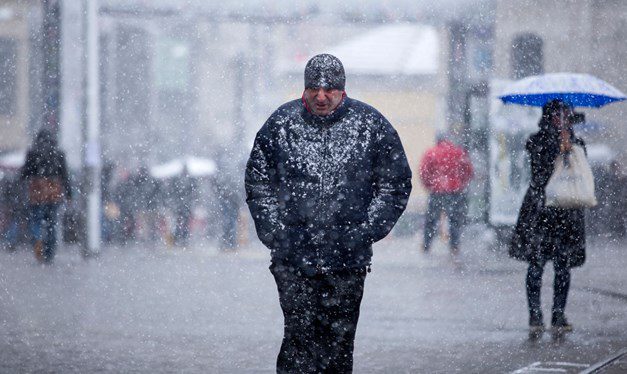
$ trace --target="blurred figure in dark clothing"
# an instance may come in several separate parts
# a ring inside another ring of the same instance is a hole
[[[11,177],[3,181],[2,192],[2,204],[5,212],[6,222],[3,236],[8,250],[14,250],[24,237],[23,229],[27,214],[27,198],[24,192],[23,184],[21,178]]]
[[[221,221],[222,233],[219,245],[220,249],[225,250],[232,250],[237,248],[237,226],[242,199],[238,191],[238,186],[225,175],[221,175],[218,179],[216,187],[219,206],[222,219]]]
[[[21,171],[21,178],[27,182],[28,188],[28,197],[30,209],[30,215],[29,220],[35,253],[38,260],[45,263],[51,262],[55,255],[57,239],[56,234],[57,210],[64,198],[71,199],[72,192],[69,180],[65,155],[58,147],[56,137],[50,130],[43,129],[37,134],[34,144],[27,154],[25,163]]]
[[[173,206],[176,218],[176,224],[174,232],[174,244],[184,246],[188,244],[190,233],[190,222],[192,215],[192,209],[197,189],[195,180],[190,176],[186,169],[185,169],[181,175],[174,179],[173,184],[173,192],[174,206]]]
[[[117,184],[115,188],[113,199],[119,209],[119,218],[120,226],[116,236],[117,241],[121,243],[126,243],[135,239],[136,231],[135,213],[134,192],[133,180],[128,176],[127,176]]]
[[[161,189],[160,182],[151,176],[147,167],[142,166],[134,177],[132,177],[130,182],[132,190],[132,203],[134,207],[135,227],[137,228],[138,221],[145,225],[146,233],[146,239],[154,242],[157,238],[157,218],[160,199]]]
[[[101,173],[101,198],[103,210],[102,211],[102,240],[106,243],[111,243],[113,239],[119,217],[119,210],[113,200],[113,196],[111,183],[115,166],[111,161],[106,161],[103,166]]]

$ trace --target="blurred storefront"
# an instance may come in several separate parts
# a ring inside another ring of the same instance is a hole
[[[38,127],[42,112],[41,106],[42,100],[41,81],[42,61],[40,48],[42,40],[40,34],[42,23],[41,15],[42,11],[40,1],[5,1],[0,2],[0,82],[0,135],[0,153],[25,149],[29,143],[30,135]]]
[[[474,169],[474,176],[468,188],[468,203],[467,218],[473,222],[487,222],[489,207],[489,135],[490,131],[489,122],[489,82],[493,73],[493,26],[489,18],[476,20],[462,21],[452,21],[447,26],[449,47],[448,54],[448,91],[447,100],[448,104],[447,120],[448,128],[457,138],[458,142],[462,144],[469,152]]]

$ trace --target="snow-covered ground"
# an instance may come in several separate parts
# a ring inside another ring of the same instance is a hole
[[[243,373],[273,372],[282,334],[282,318],[274,282],[267,268],[270,256],[257,243],[234,253],[222,253],[215,249],[198,246],[185,250],[162,247],[106,248],[99,258],[83,262],[76,248],[62,248],[54,266],[37,266],[30,252],[0,253],[0,372],[35,372],[76,373],[99,372],[149,373]],[[574,271],[567,313],[576,330],[563,341],[555,342],[547,335],[537,343],[527,342],[527,315],[524,288],[525,264],[507,258],[501,249],[496,251],[483,227],[472,227],[466,231],[461,259],[453,261],[443,244],[437,242],[431,254],[420,254],[418,238],[387,239],[376,245],[372,271],[368,276],[355,347],[355,372],[360,373],[501,373],[512,372],[538,362],[558,362],[574,364],[571,373],[627,346],[627,243],[599,241],[589,243],[587,265]],[[545,319],[550,315],[552,271],[548,265],[543,292]]]

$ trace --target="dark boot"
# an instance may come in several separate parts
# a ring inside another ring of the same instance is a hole
[[[573,329],[572,325],[568,322],[564,313],[562,312],[554,312],[553,311],[551,324],[554,331],[563,332],[571,332]]]
[[[540,339],[545,329],[543,321],[542,311],[530,311],[529,330],[529,340],[536,340]]]

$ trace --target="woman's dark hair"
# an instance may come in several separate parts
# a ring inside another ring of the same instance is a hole
[[[37,148],[46,148],[53,147],[57,146],[57,140],[55,134],[51,130],[47,129],[41,129],[37,134],[33,146]]]
[[[555,99],[548,102],[542,107],[542,115],[539,124],[539,128],[547,130],[552,130],[551,121],[554,116],[558,115],[565,109],[572,109],[572,107],[568,104],[559,99]]]

